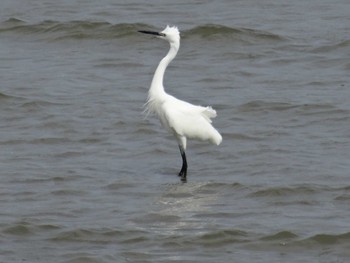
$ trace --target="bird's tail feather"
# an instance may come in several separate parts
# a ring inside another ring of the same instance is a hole
[[[203,115],[207,120],[210,124],[212,122],[211,119],[211,118],[215,118],[217,115],[216,111],[210,106],[208,106],[204,108]],[[215,144],[218,145],[222,142],[222,137],[220,133],[212,126],[211,127],[212,129],[210,141]]]
[[[218,115],[217,114],[216,111],[210,106],[206,106],[208,107],[205,107],[202,113],[205,118],[206,118],[209,123],[213,122],[209,119],[214,118]]]
[[[219,145],[222,141],[222,137],[220,133],[215,129],[215,131],[211,139],[212,143],[217,144],[215,145]]]

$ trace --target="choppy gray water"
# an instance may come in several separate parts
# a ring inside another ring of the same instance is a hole
[[[131,1],[120,3],[116,1],[21,1],[5,0],[0,3],[0,163],[0,262],[348,262],[350,255],[350,181],[349,177],[350,163],[350,61],[350,2],[346,0],[326,1],[319,0],[303,1],[179,1],[172,3],[161,1]],[[183,34],[180,52],[167,71],[165,85],[168,92],[193,103],[212,106],[219,112],[214,124],[223,135],[223,142],[219,147],[190,140],[188,147],[189,174],[188,183],[183,184],[176,175],[182,163],[175,140],[164,131],[155,117],[143,118],[142,109],[154,69],[169,47],[165,42],[136,33],[140,29],[162,29],[167,23],[178,25]]]

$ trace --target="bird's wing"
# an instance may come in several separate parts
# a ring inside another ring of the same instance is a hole
[[[167,102],[166,106],[168,106],[179,111],[183,112],[187,114],[195,114],[195,115],[199,114],[203,116],[203,117],[207,119],[207,121],[211,123],[211,118],[215,118],[217,115],[215,110],[210,106],[205,107],[197,105],[194,105],[185,101],[180,100],[170,95],[167,96],[169,96],[167,100],[165,101]]]
[[[217,116],[216,111],[210,106],[204,107],[198,106],[202,108],[202,114],[204,118],[205,116],[207,120],[209,123],[213,122],[209,119],[214,118]]]
[[[205,140],[210,139],[211,135],[217,132],[211,125],[211,121],[210,118],[214,118],[216,115],[216,111],[210,107],[206,107],[198,106],[179,100],[173,97],[171,97],[165,101],[162,105],[162,114],[160,118],[163,125],[164,126],[178,135]]]

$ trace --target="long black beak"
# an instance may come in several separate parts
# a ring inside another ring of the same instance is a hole
[[[139,30],[138,32],[146,34],[149,34],[157,36],[165,36],[165,34],[163,33],[152,31],[143,30]]]

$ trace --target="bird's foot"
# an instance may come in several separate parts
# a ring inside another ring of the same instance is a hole
[[[180,180],[182,181],[180,182],[186,183],[187,181],[187,177],[185,176],[181,176]]]
[[[183,182],[187,182],[186,171],[181,170],[178,175],[179,176],[181,181]]]

